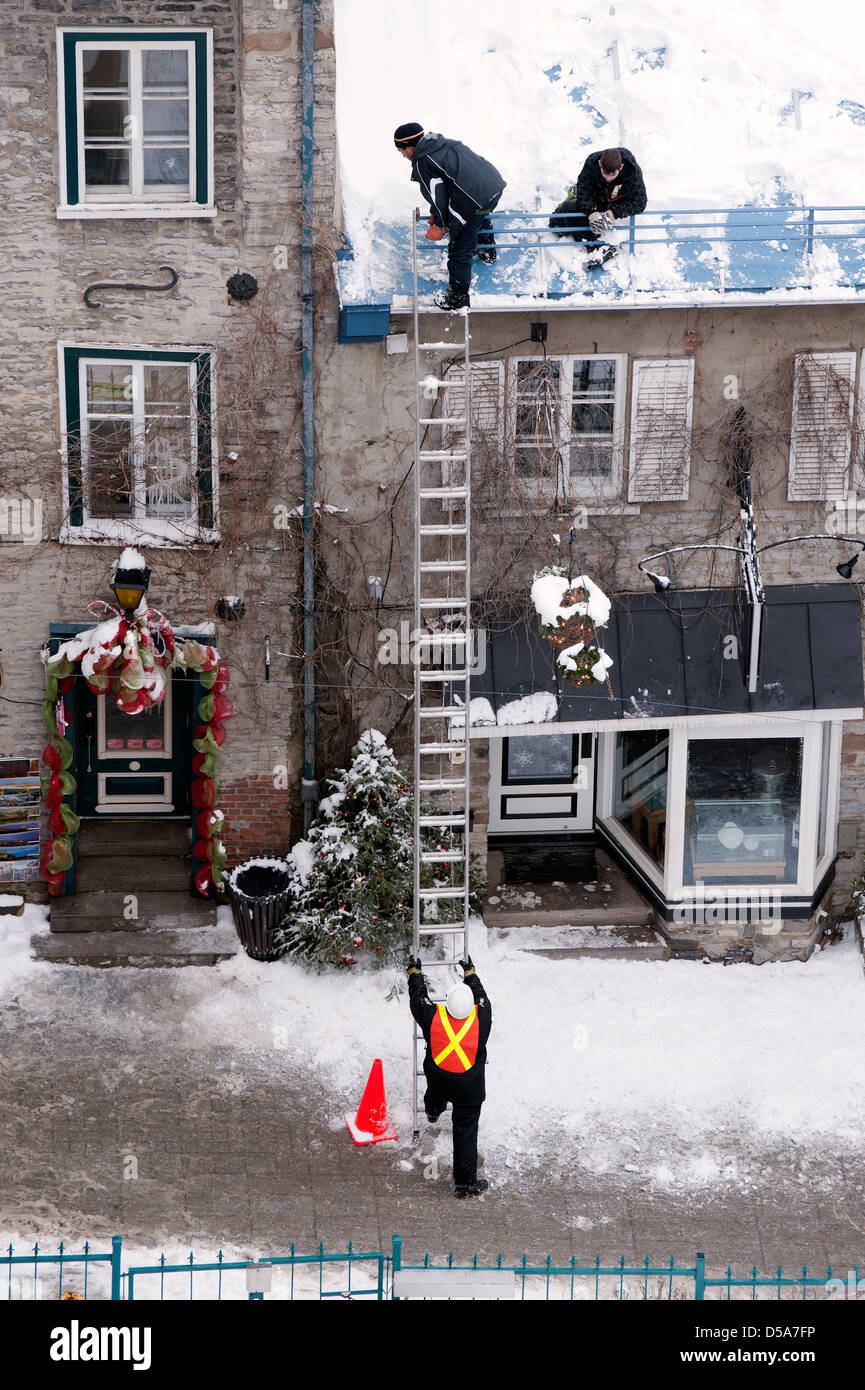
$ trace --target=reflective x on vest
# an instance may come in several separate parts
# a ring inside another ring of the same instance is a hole
[[[431,1026],[430,1045],[433,1062],[443,1070],[457,1073],[470,1070],[474,1064],[477,1056],[479,1031],[477,1009],[475,1005],[456,1033],[444,1004],[439,1004]]]

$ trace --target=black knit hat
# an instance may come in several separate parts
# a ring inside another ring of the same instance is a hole
[[[417,122],[411,122],[399,125],[394,133],[394,143],[399,148],[415,145],[424,134],[424,128]]]

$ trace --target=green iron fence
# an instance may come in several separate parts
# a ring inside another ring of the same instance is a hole
[[[85,1242],[82,1250],[69,1252],[60,1241],[57,1254],[45,1254],[35,1242],[31,1253],[17,1255],[11,1243],[0,1255],[0,1274],[6,1265],[6,1299],[25,1298],[24,1289],[32,1287],[32,1299],[40,1298],[40,1277],[45,1291],[41,1296],[62,1299],[76,1293],[85,1299],[92,1295],[91,1270],[95,1267],[101,1275],[105,1266],[109,1266],[110,1292],[107,1297],[111,1300],[119,1300],[121,1296],[121,1271],[122,1237],[113,1236],[111,1253],[93,1251],[89,1242]],[[64,1276],[70,1268],[79,1276],[71,1286],[68,1280],[64,1289]],[[106,1297],[98,1291],[96,1297]]]
[[[11,1244],[0,1255],[0,1280],[6,1266],[5,1295],[6,1299],[79,1297],[118,1300],[227,1300],[268,1297],[278,1301],[344,1299],[399,1300],[393,1276],[438,1274],[433,1292],[423,1295],[421,1278],[410,1297],[471,1298],[473,1282],[483,1286],[485,1274],[513,1275],[504,1295],[521,1301],[638,1300],[759,1300],[856,1299],[860,1286],[858,1266],[842,1271],[787,1273],[779,1265],[774,1274],[760,1274],[755,1266],[746,1274],[735,1274],[729,1264],[723,1274],[709,1274],[705,1253],[699,1252],[692,1263],[627,1263],[623,1256],[618,1262],[579,1264],[575,1256],[565,1264],[555,1264],[551,1257],[533,1264],[526,1255],[512,1264],[501,1255],[490,1265],[476,1255],[464,1264],[451,1255],[438,1261],[427,1253],[418,1264],[405,1261],[402,1235],[394,1234],[390,1252],[357,1250],[350,1241],[344,1251],[327,1252],[321,1243],[314,1254],[299,1254],[292,1242],[288,1254],[249,1259],[226,1259],[221,1250],[213,1260],[202,1260],[191,1251],[185,1260],[171,1263],[164,1253],[155,1264],[121,1267],[122,1237],[112,1237],[110,1251],[95,1251],[87,1241],[80,1251],[67,1249],[61,1241],[56,1253],[44,1253],[36,1243],[28,1253],[17,1253]],[[449,1275],[454,1274],[452,1294],[448,1292]]]
[[[251,1270],[260,1274],[263,1267],[271,1279],[270,1296],[282,1300],[339,1298],[384,1300],[387,1283],[388,1257],[381,1251],[356,1251],[350,1241],[344,1252],[326,1253],[322,1243],[314,1255],[298,1255],[292,1242],[288,1255],[264,1256],[257,1260],[226,1260],[221,1250],[214,1261],[200,1261],[192,1251],[183,1263],[167,1263],[164,1253],[155,1265],[129,1267],[122,1277],[125,1281],[125,1298],[134,1300],[143,1280],[147,1280],[139,1297],[161,1300],[175,1298],[218,1300],[258,1296],[249,1291],[246,1274]],[[155,1292],[152,1279],[158,1279]]]
[[[400,1271],[451,1270],[469,1272],[507,1271],[515,1275],[515,1298],[522,1300],[670,1300],[677,1298],[694,1301],[741,1298],[826,1298],[856,1296],[858,1269],[846,1271],[844,1276],[834,1275],[830,1265],[825,1274],[809,1273],[806,1265],[799,1274],[785,1274],[779,1265],[774,1275],[760,1275],[755,1265],[748,1275],[735,1276],[729,1264],[724,1275],[708,1275],[705,1253],[698,1252],[693,1265],[677,1265],[674,1259],[665,1264],[653,1265],[648,1257],[640,1264],[628,1265],[623,1256],[617,1263],[604,1265],[598,1256],[591,1265],[580,1265],[574,1257],[565,1265],[555,1265],[550,1256],[540,1264],[531,1264],[525,1255],[516,1264],[507,1264],[501,1254],[493,1265],[481,1263],[477,1254],[467,1265],[456,1262],[452,1253],[445,1261],[436,1263],[427,1253],[420,1264],[408,1264],[403,1260],[401,1235],[392,1236],[391,1268],[394,1274]],[[398,1298],[390,1280],[391,1298]]]

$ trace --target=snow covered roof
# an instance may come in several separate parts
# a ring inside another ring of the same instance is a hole
[[[496,6],[463,7],[455,17],[417,6],[406,24],[393,25],[391,0],[335,0],[338,138],[346,249],[336,265],[341,304],[408,307],[411,290],[410,224],[415,207],[426,208],[392,139],[394,127],[409,118],[470,145],[500,168],[508,184],[494,220],[500,252],[495,266],[475,265],[472,309],[631,307],[704,303],[847,302],[865,299],[865,209],[854,176],[865,155],[865,116],[859,71],[865,15],[842,0],[789,0],[780,10],[773,0],[733,0],[725,7],[708,0],[670,7],[669,0],[625,0],[580,14],[565,0],[497,0]],[[586,271],[583,251],[571,241],[553,244],[545,222],[591,151],[617,145],[631,148],[643,170],[650,201],[645,214],[615,232],[626,248],[603,269]],[[446,244],[420,241],[422,301],[445,280]]]
[[[767,587],[758,691],[749,697],[738,660],[726,660],[720,634],[743,634],[741,618],[737,610],[738,591],[720,589],[615,595],[610,620],[599,635],[614,664],[610,672],[612,696],[602,684],[579,687],[561,681],[562,699],[557,701],[553,666],[555,650],[540,631],[536,617],[516,616],[487,633],[484,671],[471,679],[471,725],[483,734],[488,726],[522,727],[566,723],[616,724],[646,719],[662,724],[689,721],[817,710],[852,711],[860,718],[863,701],[859,594],[853,584]]]

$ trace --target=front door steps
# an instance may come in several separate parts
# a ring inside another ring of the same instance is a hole
[[[218,926],[214,901],[193,897],[190,888],[192,877],[191,833],[188,823],[148,818],[83,823],[78,835],[75,894],[50,900],[50,934],[32,938],[35,957],[51,962],[97,966],[152,966],[212,965],[237,953],[238,941],[232,926]]]

